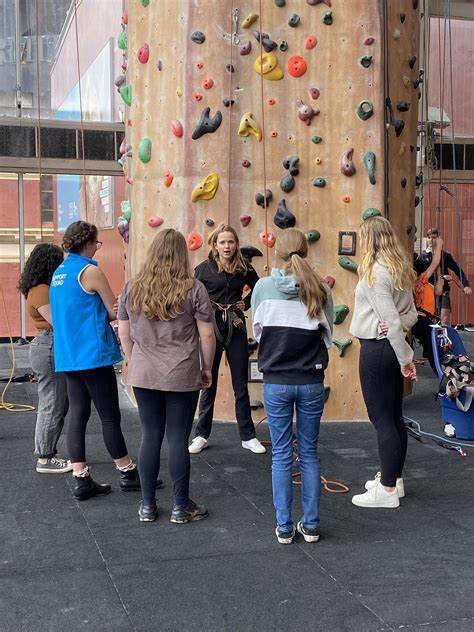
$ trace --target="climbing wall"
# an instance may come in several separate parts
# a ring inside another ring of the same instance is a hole
[[[284,228],[293,224],[305,232],[310,243],[310,260],[323,275],[331,275],[336,311],[335,339],[325,383],[330,389],[325,411],[326,419],[361,419],[366,417],[357,377],[358,343],[348,344],[358,252],[353,235],[360,225],[362,213],[384,212],[385,176],[384,16],[381,3],[370,0],[241,0],[193,0],[130,0],[120,40],[124,54],[124,75],[115,81],[127,106],[122,161],[129,185],[131,205],[124,204],[124,218],[119,228],[128,241],[132,275],[142,263],[148,245],[159,226],[177,228],[187,237],[193,265],[207,257],[205,240],[214,223],[225,221],[237,227],[242,245],[258,248],[261,254],[251,260],[260,275],[266,275],[274,260],[273,240]],[[234,415],[228,368],[223,363],[215,417],[233,419]],[[411,223],[409,204],[390,208],[400,228]],[[398,40],[400,60],[408,57],[414,43],[411,35]],[[261,384],[250,384],[252,399],[261,399]],[[400,30],[415,29],[410,10],[410,19],[399,25]],[[412,176],[402,164],[411,186]],[[401,52],[401,42],[406,42],[407,50]],[[413,144],[404,131],[406,144]]]

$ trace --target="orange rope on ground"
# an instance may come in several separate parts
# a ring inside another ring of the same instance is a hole
[[[86,175],[85,155],[84,132],[83,117],[82,96],[80,66],[79,51],[79,44],[77,20],[77,0],[74,0],[74,14],[75,32],[76,48],[77,62],[78,84],[79,96],[80,118],[82,153],[83,181],[85,209],[85,219],[87,222],[88,210],[87,192]]]
[[[262,129],[263,151],[263,169],[264,189],[263,193],[264,197],[265,225],[265,233],[268,233],[268,206],[266,197],[267,183],[266,160],[266,143],[265,120],[264,97],[264,91],[263,82],[264,84],[263,72],[261,70],[260,74],[261,102]],[[261,66],[260,71],[262,68],[263,46],[262,42],[263,38],[262,24],[263,22],[263,4],[262,0],[259,0],[259,29],[260,51],[260,62]],[[265,270],[268,276],[269,272],[269,252],[268,241],[266,238],[266,263]]]

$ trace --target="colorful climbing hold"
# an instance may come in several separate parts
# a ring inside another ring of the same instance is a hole
[[[357,272],[358,266],[351,258],[345,255],[339,257],[338,262],[339,266],[346,270],[353,272]]]
[[[293,28],[297,27],[300,23],[300,16],[297,14],[292,14],[289,19],[288,21],[288,25]]]
[[[247,159],[243,159],[245,160],[242,160],[242,166],[245,168],[249,168],[251,166],[251,162]]]
[[[403,24],[404,23],[406,18],[406,14],[404,13],[400,13],[399,18],[400,16],[400,22]]]
[[[368,55],[367,55],[360,58],[360,63],[364,68],[368,68],[372,65],[373,57]]]
[[[288,73],[293,77],[300,77],[304,75],[307,70],[307,64],[304,58],[300,56],[293,56],[289,58],[287,63]]]
[[[289,192],[292,191],[295,185],[295,180],[293,176],[291,175],[287,175],[281,179],[280,184],[281,189],[285,192]]]
[[[260,34],[260,31],[254,31],[253,34],[256,40],[260,43],[260,36],[263,49],[268,53],[272,51],[277,47],[277,43],[271,39],[269,35],[265,33]]]
[[[147,7],[149,5],[150,1],[151,0],[141,0],[141,3],[143,7]]]
[[[318,99],[320,95],[320,91],[318,88],[314,87],[310,87],[308,90],[308,92],[310,96],[313,100],[317,100]]]
[[[276,239],[275,235],[271,232],[266,231],[262,231],[259,235],[260,240],[266,247],[271,248],[275,245]]]
[[[275,105],[276,101],[274,98],[268,98],[267,101],[268,105],[272,106]]]
[[[305,124],[309,126],[314,116],[320,113],[319,109],[314,109],[309,105],[305,104],[301,99],[297,99],[296,103],[298,116]]]
[[[210,77],[209,77],[205,79],[202,85],[203,85],[203,88],[207,90],[211,89],[214,85],[214,80]]]
[[[404,190],[406,188],[407,184],[407,179],[406,177],[402,177],[401,180],[401,186]]]
[[[299,175],[299,160],[300,160],[298,156],[288,156],[284,158],[282,165],[285,169],[289,171],[290,175],[295,176]]]
[[[361,214],[361,219],[364,221],[368,219],[373,217],[382,216],[382,214],[380,210],[376,208],[368,208]]]
[[[348,176],[348,177],[352,176],[356,173],[356,169],[353,160],[353,156],[354,148],[349,148],[351,149],[345,151],[342,155],[341,160],[340,167],[342,174]]]
[[[321,165],[322,163],[322,158],[319,156],[317,156],[314,161],[317,166]]]
[[[331,275],[326,275],[324,278],[325,282],[328,284],[331,289],[334,287],[335,283],[335,278]]]
[[[194,92],[193,95],[194,100],[197,101],[201,101],[203,97],[200,93],[198,93]]]
[[[204,66],[204,63],[202,62],[198,62],[196,63],[196,67],[198,70],[202,70]]]
[[[374,37],[367,37],[364,41],[364,45],[368,45],[368,46],[372,45],[375,41]]]
[[[240,48],[240,55],[243,56],[250,54],[250,53],[252,49],[252,44],[250,40],[245,44],[243,44]]]
[[[323,3],[330,7],[332,6],[331,1],[332,0],[306,0],[307,4],[311,6],[314,6]]]
[[[219,184],[219,178],[216,172],[212,172],[202,181],[193,189],[191,198],[193,203],[199,200],[208,200],[213,199],[217,191]]]
[[[323,178],[314,178],[312,181],[312,185],[316,187],[323,188],[326,186],[326,180]]]
[[[144,163],[148,163],[151,159],[152,141],[148,138],[144,138],[139,142],[138,152],[138,156],[140,161]]]
[[[187,240],[187,244],[188,248],[190,251],[194,251],[198,249],[202,246],[203,242],[202,238],[200,234],[194,231],[192,231],[188,236]]]
[[[214,220],[211,218],[206,218],[205,220],[205,224],[210,227],[213,227],[215,224]]]
[[[317,135],[313,135],[311,140],[312,140],[313,143],[317,144],[321,143],[323,139],[321,137]]]
[[[409,110],[410,106],[410,103],[405,101],[398,101],[397,104],[397,110],[401,112],[405,112]]]
[[[348,203],[350,203],[351,199],[349,195],[344,195],[342,199],[343,202],[347,204]]]
[[[210,118],[210,108],[206,107],[202,112],[200,119],[192,135],[192,139],[196,140],[208,133],[214,133],[218,129],[221,124],[222,120],[222,113],[218,110],[214,116],[215,117]]]
[[[285,52],[288,50],[288,44],[286,40],[282,40],[280,43],[279,47],[280,51]]]
[[[232,107],[230,106],[234,105],[235,101],[232,99],[225,98],[224,100],[223,98],[223,105],[226,107]]]
[[[260,16],[256,13],[251,13],[243,20],[242,24],[242,28],[247,29],[253,24],[254,24],[259,17]]]
[[[122,14],[121,22],[123,25],[127,25],[128,23],[128,13],[126,12],[124,12],[123,16]]]
[[[311,35],[307,37],[305,44],[305,48],[308,50],[314,49],[317,44],[317,39],[315,35]]]
[[[406,88],[410,88],[411,86],[411,81],[409,77],[405,75],[402,78],[402,80]]]
[[[206,39],[204,33],[200,31],[194,31],[191,35],[191,40],[195,43],[200,44],[204,43],[205,39]]]
[[[369,181],[372,185],[376,184],[375,172],[376,158],[375,153],[371,151],[367,151],[364,156],[363,161],[368,173]]]
[[[183,91],[179,86],[176,91],[176,93],[178,97],[182,97],[183,95]]]
[[[319,240],[321,235],[319,231],[315,229],[312,229],[305,233],[305,236],[308,242],[313,243]]]
[[[401,142],[399,149],[399,155],[402,156],[405,154],[406,150],[406,144],[405,142]]]
[[[274,0],[274,4],[278,7],[284,7],[286,4],[286,0]]]
[[[282,199],[279,203],[274,217],[274,222],[276,226],[282,229],[294,227],[296,223],[296,218],[294,214],[289,210],[286,204],[286,200]]]
[[[349,307],[344,304],[340,304],[342,305],[338,305],[334,306],[334,324],[337,325],[342,324],[349,313]]]
[[[164,175],[164,183],[167,188],[169,188],[171,185],[173,181],[174,177],[172,172],[168,170]]]
[[[235,71],[235,67],[231,63],[227,63],[225,67],[227,72],[232,73],[236,72]]]
[[[124,29],[119,36],[117,41],[117,45],[119,49],[124,50],[126,50],[128,45],[127,37],[127,33]]]
[[[368,120],[374,113],[374,107],[370,100],[365,99],[359,103],[358,107],[356,111],[359,118],[364,121]]]
[[[163,67],[163,64],[161,60],[158,60],[157,65],[158,70],[161,71],[162,71]]]
[[[274,81],[279,80],[283,78],[283,72],[279,66],[277,57],[272,53],[264,53],[260,56],[258,56],[254,63],[254,70],[259,74],[263,74],[264,78]]]
[[[120,75],[115,79],[114,84],[117,88],[120,88],[124,84],[126,80],[126,76],[122,74],[123,75]]]
[[[148,44],[144,43],[146,44],[142,44],[138,50],[137,56],[140,63],[144,64],[148,62],[149,58],[149,48]]]
[[[396,41],[397,40],[401,37],[401,33],[400,29],[396,28],[395,28],[393,32],[393,37]]]
[[[172,132],[175,137],[181,138],[183,135],[183,128],[181,123],[179,120],[175,120],[173,121],[172,122]]]
[[[339,357],[343,357],[347,348],[352,344],[352,339],[347,337],[340,340],[333,339],[333,344],[336,346],[339,351]]]
[[[252,261],[253,256],[254,257],[263,257],[263,253],[257,248],[253,246],[242,246],[240,250],[242,254],[247,260]]]
[[[163,218],[162,218],[158,216],[151,216],[148,221],[148,225],[151,227],[158,227],[163,224],[164,221]]]
[[[238,135],[245,137],[252,135],[260,142],[262,138],[262,134],[261,129],[251,112],[246,112],[242,116],[238,130]]]
[[[274,138],[276,138],[278,136],[278,132],[275,130],[274,129],[271,133],[271,137]]]
[[[256,204],[262,207],[263,208],[268,207],[268,206],[271,201],[273,197],[272,191],[270,189],[266,189],[265,193],[265,197],[262,193],[257,193],[255,197]]]
[[[332,11],[329,11],[324,14],[322,21],[325,25],[332,25],[334,20],[333,21],[333,16]]]
[[[246,214],[241,214],[239,220],[240,218],[241,225],[245,227],[249,225],[251,221],[252,217],[250,215]]]

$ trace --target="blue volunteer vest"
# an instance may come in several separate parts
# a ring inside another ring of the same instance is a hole
[[[97,265],[96,261],[71,252],[54,273],[50,287],[50,299],[52,322],[54,333],[54,358],[56,371],[78,371],[113,365],[122,359],[115,334],[110,324],[106,308],[98,293],[87,293],[79,282],[80,273],[89,265]]]

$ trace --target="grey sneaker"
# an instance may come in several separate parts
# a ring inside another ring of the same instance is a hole
[[[277,539],[280,544],[284,544],[284,545],[292,543],[294,539],[296,531],[294,526],[293,526],[291,531],[284,531],[282,530],[278,527],[276,527],[275,532]]]
[[[60,458],[55,456],[56,457],[49,458],[46,463],[41,463],[37,460],[36,471],[39,473],[46,473],[53,474],[66,473],[72,471],[72,466],[70,461],[65,459]]]

